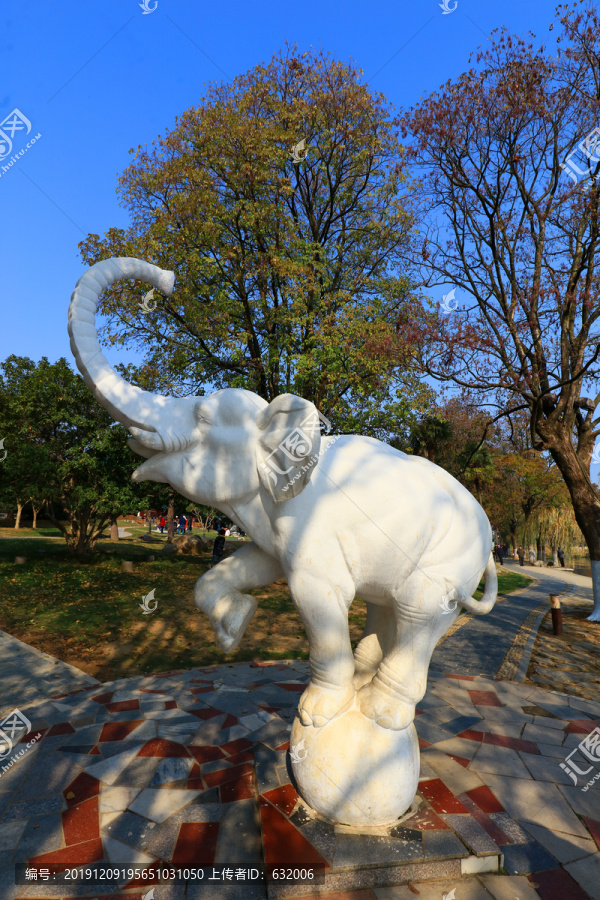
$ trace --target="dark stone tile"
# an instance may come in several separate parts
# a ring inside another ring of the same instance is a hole
[[[476,725],[484,721],[481,716],[474,717],[463,715],[444,723],[440,723],[443,729],[454,735],[456,735],[465,730],[472,728],[477,731]]]
[[[240,882],[229,884],[219,884],[213,883],[210,888],[210,900],[267,900],[267,886],[259,884],[244,884]],[[195,883],[190,881],[187,886],[186,900],[206,900],[207,890],[206,884],[199,882]],[[160,900],[157,895],[156,900]]]
[[[3,822],[24,818],[30,818],[31,816],[40,815],[57,811],[61,811],[67,807],[64,797],[62,796],[40,800],[14,804],[6,811]]]
[[[101,831],[113,838],[140,850],[144,850],[158,833],[159,828],[158,824],[127,810],[107,824]]]
[[[257,864],[262,866],[263,862],[262,844],[259,813],[257,805],[254,799],[240,801],[224,804],[220,822],[218,842],[214,865],[231,865],[232,860],[243,865]]]
[[[470,816],[450,814],[444,817],[446,821],[455,831],[471,850],[475,855],[486,855],[500,852],[499,848],[489,835],[477,821]]]
[[[152,778],[161,761],[161,757],[135,757],[114,782],[114,786],[137,786],[146,787]]]
[[[298,824],[301,818],[295,823],[303,835],[329,863],[333,860],[337,837],[334,830],[334,826],[321,820],[310,818],[301,825]],[[294,816],[296,816],[303,807],[299,807]],[[294,817],[290,820],[294,821]]]
[[[470,855],[468,850],[455,834],[449,830],[442,831],[425,831],[423,835],[423,845],[424,855],[427,859],[436,858],[443,858],[454,857],[463,858]]]
[[[62,826],[62,818],[60,813],[56,812],[45,815],[35,815],[29,820],[18,844],[15,855],[15,861],[26,862],[30,857],[55,850],[61,847],[63,837]]]
[[[413,841],[406,842],[388,838],[368,835],[360,835],[338,834],[332,864],[333,869],[339,868],[397,864],[404,862],[415,862],[423,859],[423,850],[421,842]],[[306,835],[306,826],[301,832]]]
[[[390,837],[396,838],[407,841],[422,841],[422,832],[418,830],[399,825],[390,830]]]
[[[279,753],[264,746],[260,746],[254,750],[256,781],[259,794],[265,793],[265,792],[280,785],[276,770],[280,755]]]
[[[98,746],[102,758],[107,759],[113,756],[118,755],[126,750],[132,749],[135,747],[139,750],[147,741],[119,740],[115,741],[109,741],[100,743]],[[99,757],[97,756],[90,757],[98,761]]]
[[[502,849],[504,856],[504,866],[510,875],[526,874],[556,868],[557,862],[543,847],[536,842],[526,844],[512,845],[505,845]]]

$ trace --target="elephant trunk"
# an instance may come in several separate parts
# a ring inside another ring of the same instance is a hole
[[[150,283],[166,296],[172,294],[175,274],[135,258],[113,258],[96,263],[80,278],[71,297],[68,329],[71,347],[78,367],[86,383],[100,404],[117,420],[130,429],[140,443],[155,452],[166,449],[165,442],[158,432],[161,420],[165,420],[166,406],[173,403],[172,398],[158,396],[129,384],[109,365],[100,348],[95,325],[95,314],[100,294],[107,287],[121,278],[135,278]]]

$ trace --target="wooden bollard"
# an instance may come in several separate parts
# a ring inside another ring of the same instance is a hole
[[[558,635],[562,634],[562,615],[559,595],[551,595],[550,596],[551,611],[553,630],[553,635]]]
[[[132,561],[123,560],[122,563],[122,571],[126,573],[133,573],[134,569],[134,565]]]

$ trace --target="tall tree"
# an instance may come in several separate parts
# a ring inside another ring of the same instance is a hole
[[[429,328],[404,326],[404,337],[422,341],[425,371],[437,378],[481,391],[485,402],[495,402],[498,416],[512,409],[527,409],[533,449],[550,453],[569,490],[576,520],[586,539],[592,563],[595,607],[590,619],[600,622],[600,493],[590,480],[590,461],[600,422],[595,413],[600,394],[590,399],[581,395],[598,383],[600,342],[597,254],[599,247],[598,212],[600,157],[597,140],[600,108],[600,18],[595,8],[585,0],[556,9],[561,31],[556,48],[536,47],[501,30],[488,49],[477,54],[478,69],[473,68],[405,114],[401,124],[412,143],[406,155],[421,175],[419,216],[425,223],[422,254],[423,284],[452,284],[469,298],[469,316],[430,316]]]
[[[145,286],[121,283],[112,287],[100,304],[107,318],[103,334],[108,341],[142,348],[147,357],[138,382],[146,388],[150,380],[161,392],[204,393],[206,387],[248,387],[268,401],[287,391],[311,400],[339,429],[387,436],[390,421],[410,420],[433,392],[413,372],[413,346],[399,341],[395,324],[401,310],[412,321],[420,314],[401,262],[411,241],[414,220],[398,199],[403,176],[395,170],[403,152],[384,100],[359,83],[359,71],[318,51],[299,54],[292,48],[229,83],[211,87],[200,105],[183,112],[170,132],[139,151],[120,179],[120,200],[133,216],[130,229],[110,229],[103,238],[92,234],[79,247],[88,265],[110,256],[137,256],[177,272],[176,291],[170,299],[153,297],[139,310]]]

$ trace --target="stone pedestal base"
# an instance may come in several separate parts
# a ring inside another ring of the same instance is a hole
[[[419,745],[414,723],[399,732],[385,729],[365,717],[358,709],[354,708],[332,720],[323,727],[304,726],[297,717],[293,725],[290,742],[290,758],[299,793],[307,804],[330,822],[358,826],[388,825],[394,822],[409,809],[418,787],[419,769]]]

